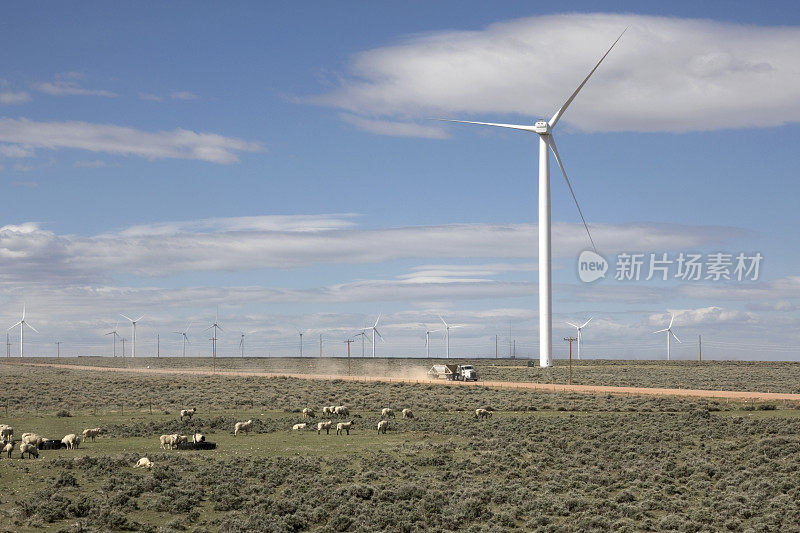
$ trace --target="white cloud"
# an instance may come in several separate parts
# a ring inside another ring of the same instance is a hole
[[[800,27],[763,27],[705,20],[619,14],[566,14],[521,19],[498,23],[476,31],[444,31],[411,37],[401,43],[358,53],[353,59],[349,75],[344,77],[339,88],[308,100],[367,117],[365,124],[401,119],[407,121],[431,116],[500,118],[513,114],[550,118],[623,29],[630,28],[563,118],[581,131],[680,131],[772,126],[800,121],[800,81],[795,54],[800,45]],[[392,128],[375,127],[370,131],[392,134]]]
[[[28,93],[23,91],[17,92],[7,90],[5,91],[0,91],[0,104],[8,105],[13,104],[19,104],[27,102],[32,99]]]
[[[181,129],[169,131],[147,132],[128,127],[75,121],[61,122],[38,122],[27,119],[0,118],[0,142],[16,143],[36,148],[59,149],[79,149],[95,152],[144,157],[148,159],[171,158],[192,159],[224,164],[237,162],[239,152],[256,152],[264,149],[260,143],[209,133],[202,133]]]
[[[72,165],[77,168],[96,168],[109,166],[105,161],[99,160],[87,160],[83,161],[77,161]]]
[[[652,314],[649,319],[649,324],[654,327],[658,326],[661,329],[666,328],[669,324],[672,313],[675,317],[674,328],[681,326],[716,325],[727,323],[745,323],[753,321],[756,317],[751,313],[733,309],[725,309],[720,307],[712,306],[693,309],[671,309],[666,313]]]
[[[171,93],[170,94],[170,98],[174,100],[196,100],[200,98],[199,96],[191,92],[187,91],[176,91]]]
[[[108,97],[115,97],[119,95],[108,90],[101,90],[87,89],[80,86],[80,82],[86,77],[81,73],[77,72],[57,73],[52,82],[43,82],[34,84],[33,87],[37,90],[43,93],[56,96],[65,95],[86,95]]]
[[[401,122],[369,119],[349,114],[342,114],[341,117],[347,122],[355,126],[359,129],[372,133],[383,135],[405,137],[414,137],[436,139],[444,139],[450,137],[443,128],[437,126],[423,125],[410,122]]]
[[[34,152],[31,148],[13,144],[4,144],[0,146],[0,153],[3,157],[14,158],[24,158],[33,156]]]

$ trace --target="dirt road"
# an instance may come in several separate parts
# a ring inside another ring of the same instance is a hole
[[[125,368],[66,364],[44,363],[4,363],[26,366],[101,372],[115,372],[170,375],[224,376],[273,378],[280,377],[313,380],[337,380],[363,382],[381,382],[429,384],[446,386],[483,387],[498,389],[523,389],[594,394],[674,396],[712,398],[724,398],[742,400],[800,401],[800,394],[690,389],[658,388],[588,385],[572,385],[545,383],[488,381],[470,382],[456,382],[440,380],[401,378],[381,376],[350,376],[327,374],[312,374],[235,370],[183,369]]]

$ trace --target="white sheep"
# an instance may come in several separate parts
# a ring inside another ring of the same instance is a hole
[[[205,437],[204,435],[199,433],[195,433],[192,438],[192,442],[195,444],[202,442],[205,442]]]
[[[334,414],[335,406],[324,406],[322,409],[322,414],[323,416],[327,415],[331,416]]]
[[[304,408],[302,411],[302,417],[304,420],[307,419],[315,418],[315,412],[310,408]]]
[[[242,431],[248,434],[250,429],[252,428],[253,420],[252,419],[242,422],[236,422],[234,429],[234,436],[236,436]]]
[[[381,417],[384,418],[393,418],[395,417],[395,413],[393,409],[389,408],[383,408],[381,412]]]
[[[405,419],[413,419],[414,415],[411,409],[405,407],[402,411],[402,418]]]
[[[3,424],[4,425],[0,425],[0,439],[3,442],[9,442],[13,439],[13,435],[14,431],[12,426],[7,425]]]
[[[21,454],[21,458],[25,459],[24,458],[25,453],[27,453],[29,459],[32,456],[38,458],[39,454],[38,448],[34,444],[30,443],[21,442],[19,447]]]
[[[38,447],[41,447],[43,442],[43,441],[47,439],[43,437],[34,433],[23,433],[21,437],[21,442],[24,443],[33,444]]]
[[[300,423],[293,425],[292,430],[295,431],[301,431],[306,429],[307,427],[307,423]]]
[[[14,447],[14,446],[13,442],[7,442],[3,448],[2,447],[2,452],[7,453],[8,458],[11,458]]]
[[[328,434],[332,424],[332,420],[326,420],[328,421],[319,422],[317,425],[317,429],[319,435],[323,429],[327,432],[325,433]]]
[[[68,434],[61,440],[62,444],[65,444],[68,450],[77,449],[80,443],[80,438],[75,434]]]
[[[378,434],[382,434],[381,433],[385,434],[387,430],[388,426],[388,421],[386,420],[381,420],[378,424],[377,429],[378,427]]]
[[[146,457],[141,457],[134,466],[134,468],[144,468],[148,469],[152,468],[153,464],[153,462]]]
[[[176,448],[178,444],[188,444],[188,436],[184,435],[178,435],[176,439],[175,440],[175,444]]]
[[[177,442],[178,434],[166,434],[160,436],[161,449],[173,449]]]
[[[344,418],[349,416],[349,409],[345,406],[337,406],[334,410],[335,415],[339,418]]]
[[[478,418],[488,418],[492,416],[492,412],[488,410],[482,408],[478,408],[475,412],[475,417]]]
[[[183,421],[184,417],[186,417],[191,420],[192,416],[196,413],[196,408],[192,408],[190,409],[182,409],[180,412],[180,420]]]
[[[101,433],[101,429],[99,428],[86,428],[82,433],[83,437],[83,441],[86,442],[86,440],[90,438],[94,442],[96,436],[97,436]]]
[[[354,423],[354,419],[348,422],[341,422],[337,423],[337,430],[336,434],[339,435],[344,434],[342,433],[346,431],[347,435],[349,435],[349,432]]]

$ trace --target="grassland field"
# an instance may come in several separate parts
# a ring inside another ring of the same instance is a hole
[[[377,531],[800,531],[800,406],[793,403],[740,402],[697,398],[601,395],[394,383],[369,383],[230,376],[224,370],[241,369],[329,373],[342,370],[343,361],[218,359],[219,376],[107,373],[0,364],[0,422],[14,426],[16,435],[29,431],[53,438],[100,425],[105,433],[77,450],[42,451],[39,460],[0,457],[0,531]],[[800,365],[787,363],[591,362],[574,365],[575,383],[799,392]],[[349,405],[355,425],[349,436],[290,431],[303,406]],[[552,369],[529,368],[518,361],[472,360],[486,380],[564,382],[566,367],[560,362]],[[208,360],[169,358],[156,359],[64,358],[59,363],[204,368]],[[391,375],[430,367],[431,360],[354,361],[351,370],[368,375]],[[189,435],[197,430],[219,445],[211,451],[160,450],[158,436],[175,432]],[[385,436],[376,433],[381,407],[413,408],[415,420],[393,419]],[[253,418],[252,434],[233,437],[233,423]],[[199,409],[192,421],[179,422],[178,412],[187,406]],[[151,470],[133,469],[134,462],[145,455],[156,464]],[[473,413],[478,406],[494,409],[492,418],[477,421]]]

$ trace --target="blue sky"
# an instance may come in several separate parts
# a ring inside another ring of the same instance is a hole
[[[223,7],[217,3],[184,2],[167,4],[17,4],[7,8],[0,40],[9,53],[0,81],[0,177],[5,192],[0,225],[0,297],[3,319],[11,326],[26,300],[31,322],[42,334],[26,336],[29,354],[49,354],[62,339],[62,354],[105,354],[117,314],[147,315],[139,330],[139,354],[154,353],[156,334],[162,335],[162,353],[174,354],[179,342],[174,332],[193,320],[191,354],[208,352],[205,328],[218,308],[228,330],[221,341],[223,354],[234,355],[243,329],[251,355],[291,355],[297,351],[297,329],[323,336],[325,354],[342,355],[345,338],[383,312],[384,355],[422,355],[425,324],[436,325],[439,313],[465,326],[452,339],[454,355],[489,355],[497,333],[503,345],[516,338],[518,354],[536,356],[536,139],[527,134],[432,122],[429,117],[525,123],[553,113],[624,27],[631,27],[566,114],[555,138],[601,252],[612,261],[618,252],[760,252],[764,257],[760,280],[740,283],[616,282],[611,278],[583,286],[575,274],[576,257],[588,244],[568,190],[552,167],[555,339],[570,333],[564,322],[596,317],[584,335],[586,356],[651,358],[664,356],[663,339],[650,333],[675,312],[677,333],[687,341],[673,350],[675,357],[695,357],[697,334],[707,338],[705,356],[735,358],[797,358],[800,290],[795,243],[800,90],[795,50],[800,42],[800,11],[793,2],[757,6],[750,2],[597,3],[565,2],[553,8],[528,2],[449,2],[241,3]],[[438,335],[433,354],[443,350]]]

